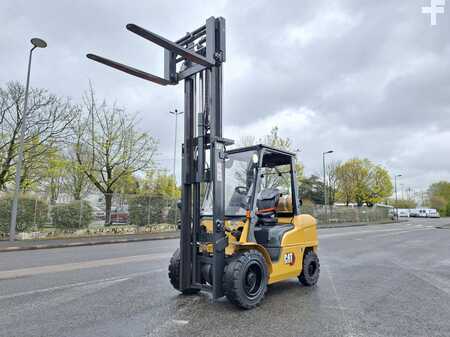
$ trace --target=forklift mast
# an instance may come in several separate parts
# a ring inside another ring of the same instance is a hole
[[[126,29],[164,48],[164,76],[160,77],[126,65],[92,54],[87,54],[88,58],[132,75],[164,86],[175,85],[184,79],[184,142],[182,148],[182,195],[180,249],[180,290],[194,288],[212,290],[214,300],[223,296],[222,277],[225,266],[225,248],[228,243],[224,227],[224,176],[225,147],[234,143],[222,137],[222,65],[225,61],[225,18],[209,17],[205,24],[173,42],[159,35],[133,24],[127,24]],[[201,211],[201,184],[207,184],[212,187],[213,203],[213,233],[209,234],[200,232]],[[212,266],[212,287],[201,283],[201,266],[204,262]],[[212,243],[214,251],[212,257],[198,254],[199,244]],[[207,158],[209,154],[209,167],[207,167]]]

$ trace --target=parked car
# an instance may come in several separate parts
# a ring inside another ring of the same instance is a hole
[[[410,216],[410,212],[409,209],[400,209],[398,210],[399,212],[399,217],[408,217]]]
[[[115,211],[111,212],[111,223],[114,224],[127,224],[129,219],[129,213],[126,211]]]
[[[398,212],[398,217],[409,217],[410,215],[410,210],[408,209],[394,209],[394,215],[396,216]]]

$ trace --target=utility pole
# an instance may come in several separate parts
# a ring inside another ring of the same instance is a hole
[[[394,176],[394,180],[395,198],[396,203],[395,207],[396,217],[397,223],[399,220],[398,207],[398,203],[397,186],[397,178],[402,176],[401,174],[397,174]]]
[[[178,115],[184,114],[183,113],[183,112],[176,109],[173,111],[169,111],[169,113],[175,116],[175,121],[174,142],[174,146],[173,171],[173,175],[175,183],[175,188],[177,185],[176,172],[177,142],[177,124]],[[176,199],[174,197],[174,224],[177,225],[177,207],[176,203],[177,203]]]
[[[39,48],[46,48],[47,44],[44,40],[37,38],[32,38],[31,42],[33,46],[30,50],[29,55],[28,67],[24,101],[23,113],[22,122],[20,128],[19,148],[18,153],[18,157],[16,165],[15,185],[15,189],[11,213],[9,240],[13,241],[15,240],[17,219],[18,201],[20,192],[21,174],[21,170],[23,161],[24,143],[25,134],[26,126],[26,122],[28,111],[28,103],[29,87],[31,67],[32,55],[34,49]]]
[[[334,152],[333,150],[330,150],[322,153],[323,157],[323,180],[324,198],[324,203],[325,217],[325,221],[327,221],[327,209],[328,205],[327,194],[326,173],[325,155],[328,154],[330,154]]]

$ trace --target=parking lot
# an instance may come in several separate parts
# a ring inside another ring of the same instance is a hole
[[[315,288],[303,288],[296,279],[270,286],[269,291],[261,306],[251,311],[238,310],[224,299],[214,304],[206,293],[194,296],[181,296],[171,288],[167,278],[167,262],[179,241],[170,240],[45,250],[0,253],[0,337],[54,336],[275,336],[450,336],[450,229],[439,229],[435,227],[450,224],[450,219],[409,219],[405,223],[326,229],[319,230],[321,267],[321,278]]]

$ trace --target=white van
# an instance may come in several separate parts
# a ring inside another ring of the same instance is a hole
[[[417,216],[416,214],[417,217],[425,218],[427,217],[427,213],[426,209],[422,208],[418,209],[416,211]]]
[[[436,209],[426,208],[420,208],[412,210],[411,209],[410,215],[411,217],[430,218],[440,218],[440,214],[439,213]]]
[[[427,209],[426,212],[426,216],[430,218],[440,218],[440,216],[439,212],[435,209]]]

